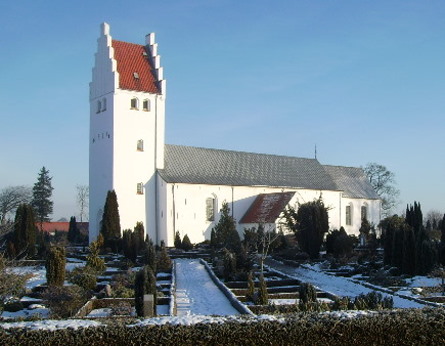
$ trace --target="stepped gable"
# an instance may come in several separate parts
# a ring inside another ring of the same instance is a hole
[[[153,93],[160,93],[159,82],[157,79],[154,66],[151,59],[151,55],[147,47],[142,45],[115,40],[112,40],[112,46],[114,50],[114,58],[117,63],[117,71],[119,74],[119,88],[122,89],[130,90]]]
[[[165,145],[165,168],[159,171],[160,176],[168,183],[182,183],[239,186],[258,186],[281,187],[302,188],[320,190],[337,190],[336,185],[320,163],[316,159],[312,159],[244,152],[173,145]]]
[[[258,195],[253,203],[246,213],[241,219],[239,223],[241,224],[252,223],[274,223],[280,216],[280,215],[286,206],[290,201],[295,194],[295,192],[285,192],[283,193],[278,193],[262,194]]]

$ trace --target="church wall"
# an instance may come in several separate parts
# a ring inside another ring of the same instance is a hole
[[[379,200],[362,199],[356,198],[342,198],[342,221],[341,226],[343,226],[345,230],[348,234],[353,234],[358,236],[360,232],[359,231],[361,224],[361,207],[366,205],[367,213],[367,218],[371,225],[377,226],[381,219],[381,201]],[[351,206],[351,217],[352,225],[346,225],[346,206]]]
[[[159,215],[163,215],[159,224],[159,240],[164,240],[168,246],[173,246],[175,232],[178,231],[182,239],[186,233],[194,244],[210,238],[211,230],[219,221],[219,211],[224,201],[228,202],[233,216],[237,221],[241,219],[251,205],[258,194],[267,193],[293,191],[297,192],[290,204],[295,206],[298,202],[303,203],[319,198],[321,191],[304,189],[286,189],[270,187],[226,186],[191,184],[168,184],[164,183],[161,192],[166,194],[165,200],[160,205]],[[340,192],[336,191],[323,191],[322,195],[325,205],[330,208],[330,228],[339,228],[340,219],[339,214]],[[215,217],[213,221],[207,221],[206,202],[207,198],[215,198]],[[242,236],[246,225],[237,224],[238,233]]]

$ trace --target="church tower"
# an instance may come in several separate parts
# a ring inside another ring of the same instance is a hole
[[[90,86],[89,186],[90,190],[89,221],[90,243],[98,237],[107,190],[115,190],[118,198],[121,229],[133,229],[137,222],[143,222],[146,231],[154,240],[157,226],[156,213],[157,198],[156,170],[164,167],[165,105],[166,82],[163,78],[163,69],[160,65],[160,57],[157,52],[154,33],[147,35],[145,45],[141,45],[114,40],[110,35],[109,24],[102,23]]]

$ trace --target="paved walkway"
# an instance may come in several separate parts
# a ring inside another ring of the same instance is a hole
[[[301,267],[295,267],[289,266],[275,260],[269,258],[265,261],[268,266],[302,282],[310,283],[317,287],[323,291],[331,293],[338,296],[344,296],[355,297],[363,293],[364,294],[371,293],[372,289],[364,286],[348,278],[344,277],[330,275],[323,272],[300,266]],[[393,296],[394,306],[396,308],[421,308],[426,306],[420,303],[391,294],[382,293],[383,296],[389,295]]]
[[[235,315],[240,313],[230,304],[230,302],[214,283],[208,274],[204,266],[200,263],[198,259],[176,259],[176,292],[177,316],[190,315]]]

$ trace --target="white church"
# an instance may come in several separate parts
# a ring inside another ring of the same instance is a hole
[[[169,246],[173,246],[176,231],[183,237],[186,233],[194,244],[210,238],[211,231],[219,219],[219,210],[224,202],[228,203],[241,237],[245,228],[263,224],[280,229],[280,215],[287,204],[295,206],[321,197],[329,210],[330,229],[337,229],[343,226],[348,233],[358,234],[362,218],[366,217],[370,223],[378,224],[381,218],[381,201],[369,183],[362,169],[349,167],[323,165],[314,159],[165,144],[165,120],[166,82],[164,78],[154,34],[147,34],[144,45],[119,41],[111,38],[109,24],[102,23],[90,86],[89,184],[90,189],[89,220],[90,242],[98,237],[107,190],[115,190],[118,198],[121,229],[133,229],[137,222],[143,222],[147,233],[158,245],[162,239]]]

